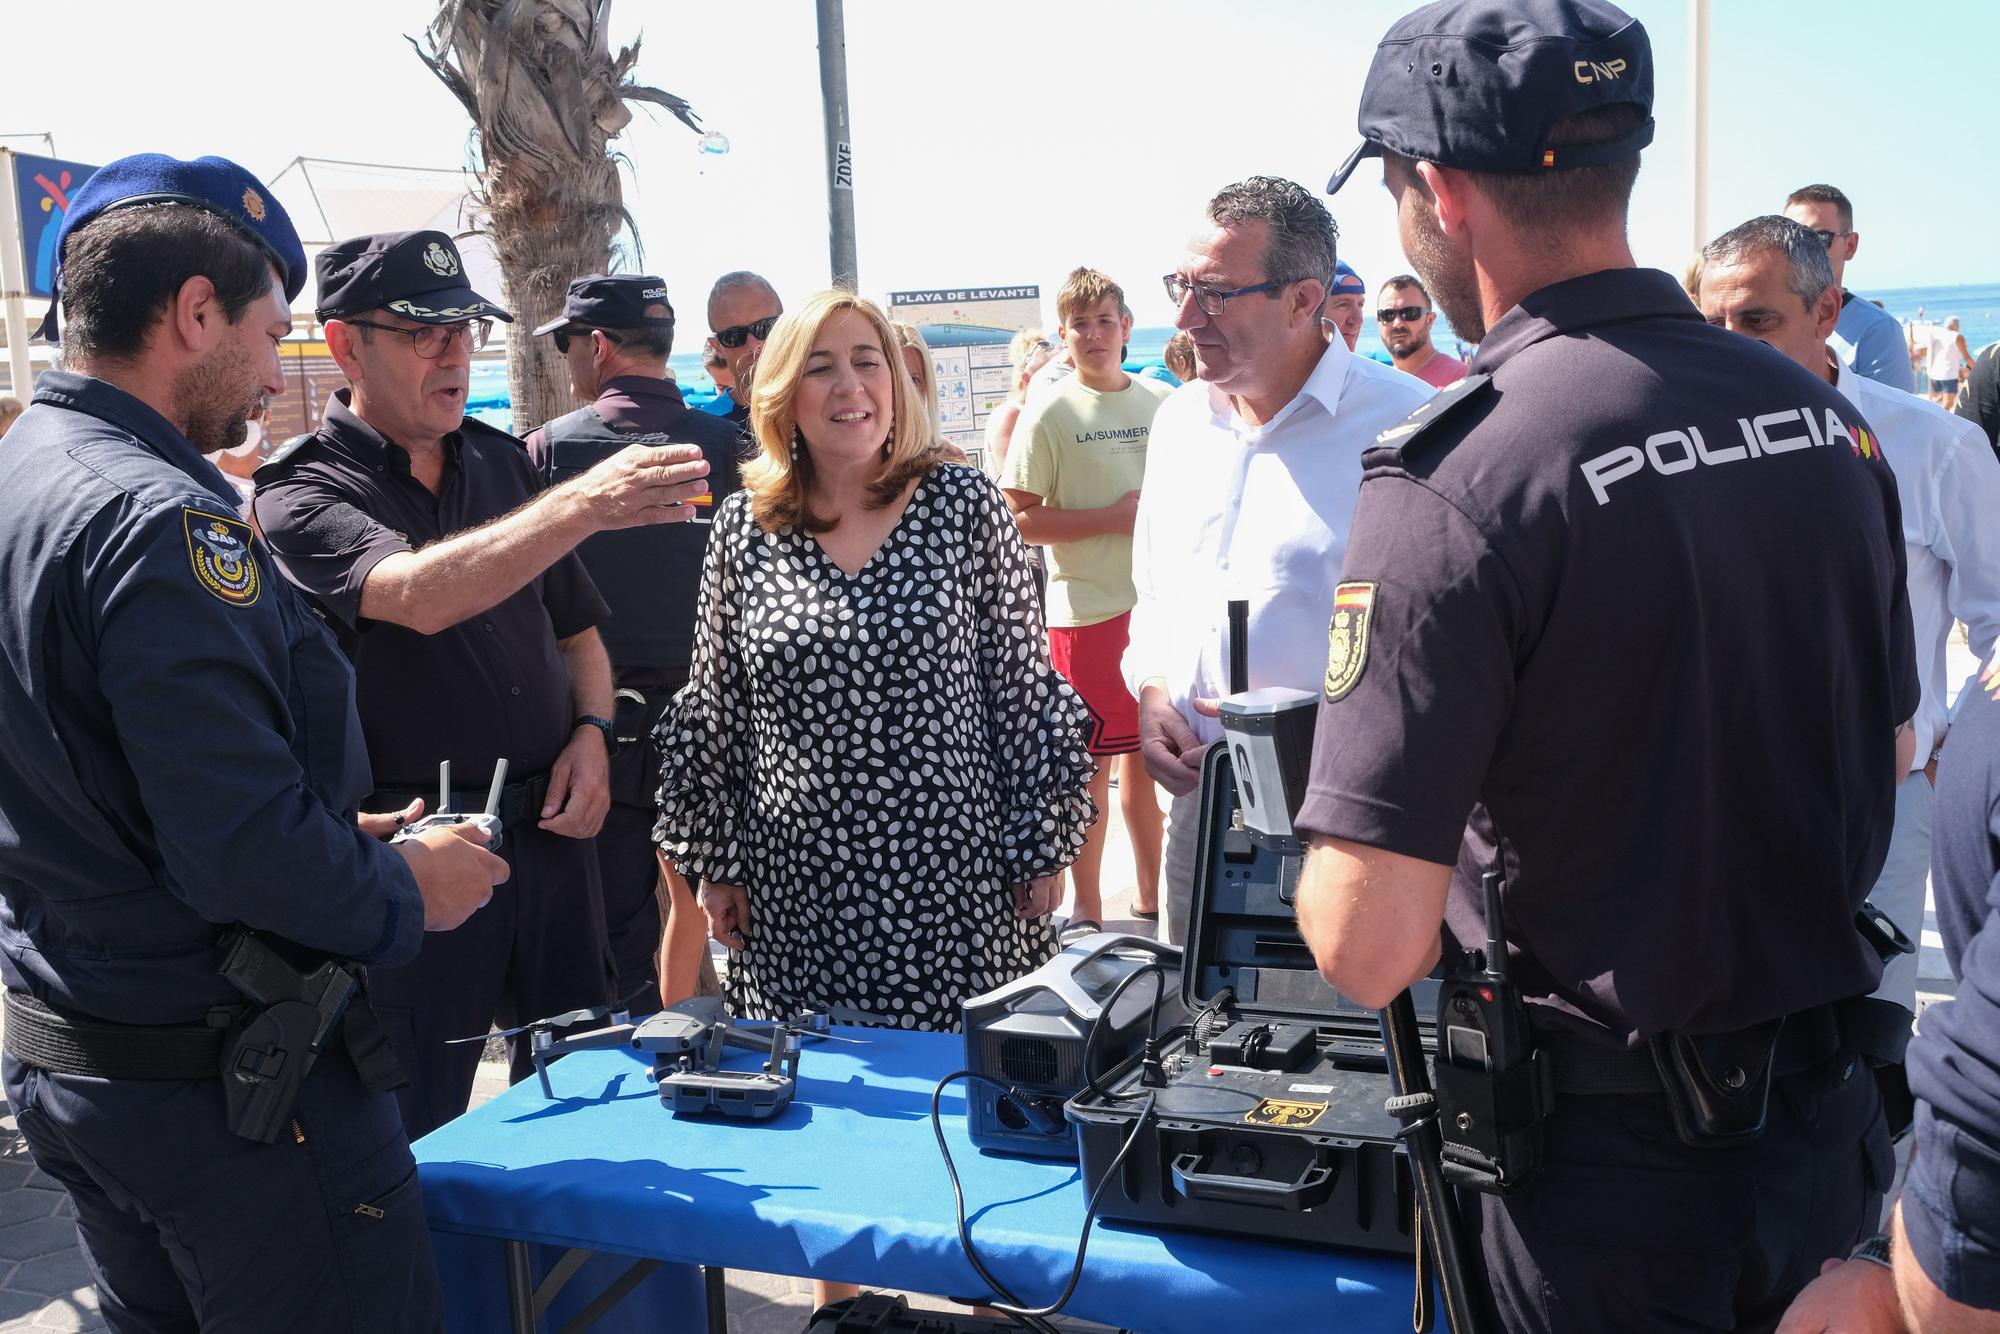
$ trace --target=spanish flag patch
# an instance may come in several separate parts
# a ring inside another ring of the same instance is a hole
[[[1328,702],[1338,701],[1351,691],[1362,675],[1368,655],[1372,607],[1377,591],[1376,581],[1353,581],[1337,585],[1329,631],[1329,653],[1324,688]]]

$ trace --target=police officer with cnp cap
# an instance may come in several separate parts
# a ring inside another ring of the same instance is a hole
[[[469,929],[428,939],[415,963],[374,976],[375,1006],[411,1080],[399,1096],[412,1138],[460,1114],[469,1098],[481,1044],[456,1040],[611,1000],[605,927],[593,839],[608,808],[614,686],[599,626],[607,609],[573,550],[586,537],[609,528],[687,521],[708,466],[687,446],[634,446],[547,490],[519,440],[464,414],[471,356],[506,312],[470,286],[458,248],[443,232],[419,231],[358,237],[331,245],[317,257],[318,307],[331,353],[347,378],[317,431],[287,444],[256,472],[255,515],[285,574],[321,608],[356,666],[360,714],[376,784],[364,810],[416,814],[418,800],[438,800],[441,762],[450,761],[455,810],[484,807],[502,760],[500,850],[515,874]],[[515,1046],[515,1077],[532,1069],[525,1043]]]
[[[80,1243],[108,1324],[119,1331],[434,1330],[442,1316],[420,1195],[360,983],[362,966],[406,963],[425,935],[475,917],[506,865],[473,842],[439,830],[390,847],[356,829],[356,804],[372,785],[353,704],[354,677],[330,634],[281,577],[205,453],[239,444],[264,398],[284,390],[278,348],[307,268],[285,211],[262,183],[234,162],[143,154],[104,165],[75,194],[58,234],[56,296],[45,331],[61,331],[63,368],[45,373],[0,458],[0,793],[0,976],[5,980],[5,1092],[36,1163],[71,1193]],[[326,1003],[302,1029],[288,992]]]
[[[656,993],[669,1004],[692,995],[706,951],[706,924],[684,879],[656,858],[652,842],[659,763],[651,732],[668,700],[686,681],[692,657],[695,606],[713,506],[739,488],[739,433],[725,420],[688,409],[667,369],[676,321],[663,279],[649,275],[588,275],[571,282],[561,315],[534,332],[552,338],[568,365],[574,392],[587,404],[528,435],[528,450],[550,484],[561,484],[634,442],[697,445],[709,466],[709,494],[697,498],[695,523],[598,534],[577,551],[611,611],[601,630],[615,676],[617,747],[611,761],[612,804],[596,840],[618,997]],[[662,955],[663,919],[668,943]]]
[[[1497,1080],[1500,1053],[1468,1039],[1453,1057],[1494,1080],[1509,1134],[1541,1134],[1543,1160],[1505,1193],[1470,1195],[1494,1311],[1506,1330],[1768,1329],[1794,1292],[1873,1229],[1892,1168],[1881,1104],[1849,1003],[1876,987],[1881,958],[1855,921],[1884,857],[1918,695],[1895,483],[1853,405],[1780,355],[1706,326],[1670,274],[1634,267],[1624,228],[1640,152],[1652,138],[1653,53],[1642,26],[1603,0],[1447,0],[1398,21],[1378,48],[1359,106],[1363,144],[1330,184],[1340,190],[1363,158],[1380,157],[1408,256],[1457,332],[1481,344],[1467,380],[1442,392],[1369,451],[1335,604],[1308,794],[1297,822],[1312,838],[1297,904],[1302,929],[1326,980],[1367,1005],[1383,1005],[1461,943],[1484,943],[1481,876],[1497,871],[1510,965],[1553,1088]]]

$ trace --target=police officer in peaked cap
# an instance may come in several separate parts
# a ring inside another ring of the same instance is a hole
[[[1873,1229],[1891,1172],[1890,1142],[1868,1056],[1882,1054],[1852,1005],[1876,986],[1882,962],[1855,919],[1883,861],[1918,695],[1895,483],[1853,405],[1779,354],[1707,326],[1669,274],[1634,267],[1625,220],[1641,151],[1652,139],[1653,54],[1642,26],[1603,0],[1447,0],[1398,21],[1378,48],[1360,102],[1361,145],[1328,187],[1353,191],[1358,163],[1377,156],[1409,258],[1459,335],[1480,345],[1467,380],[1442,392],[1369,451],[1337,597],[1308,792],[1298,823],[1311,840],[1298,900],[1300,925],[1325,979],[1364,1004],[1383,1005],[1460,943],[1484,942],[1481,876],[1499,871],[1511,966],[1555,1087],[1539,1110],[1542,1163],[1506,1193],[1469,1195],[1494,1314],[1506,1330],[1760,1329],[1774,1325],[1794,1292]]]
[[[402,813],[437,791],[440,762],[451,761],[456,809],[480,809],[503,759],[501,855],[514,871],[487,911],[462,931],[427,939],[413,964],[376,973],[370,984],[388,1038],[411,1078],[398,1097],[412,1139],[453,1118],[467,1108],[481,1045],[454,1040],[613,1000],[595,837],[609,809],[615,687],[601,633],[608,611],[574,549],[599,531],[688,522],[708,484],[701,450],[686,445],[632,444],[557,486],[545,488],[520,440],[465,414],[472,354],[509,313],[473,288],[452,237],[425,230],[348,238],[316,256],[317,306],[331,353],[350,384],[335,394],[317,431],[287,443],[257,470],[254,514],[282,572],[323,612],[356,667],[358,710],[375,785],[362,810]],[[525,1036],[514,1044],[514,1077],[532,1070]]]
[[[5,983],[5,1090],[36,1163],[68,1189],[105,1320],[114,1331],[434,1330],[442,1317],[419,1189],[359,980],[362,967],[410,960],[424,936],[472,918],[507,871],[474,831],[434,831],[390,846],[356,828],[356,803],[371,788],[346,660],[235,509],[232,487],[202,454],[238,444],[265,397],[284,391],[277,349],[307,270],[297,234],[264,185],[235,163],[144,154],[104,165],[76,193],[58,236],[57,294],[43,332],[61,332],[63,370],[46,372],[0,457],[0,635],[0,973]],[[348,1005],[326,1033],[284,1029],[278,1000],[289,984]]]
[[[652,729],[671,696],[685,684],[693,655],[695,607],[713,508],[740,487],[740,439],[731,423],[687,407],[666,365],[673,348],[675,317],[663,279],[654,275],[590,275],[572,281],[560,316],[534,330],[535,337],[550,336],[569,367],[573,390],[586,405],[547,423],[527,436],[529,454],[551,486],[576,476],[633,443],[696,445],[709,466],[707,494],[695,500],[695,523],[598,534],[584,542],[577,552],[612,612],[601,630],[615,675],[617,748],[611,760],[611,805],[596,842],[614,970],[614,994],[624,997],[646,992],[645,1010],[692,996],[707,958],[707,926],[686,880],[655,854],[653,840],[659,767]]]

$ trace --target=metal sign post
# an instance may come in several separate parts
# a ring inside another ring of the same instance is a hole
[[[817,0],[817,17],[827,156],[832,285],[850,292],[858,292],[853,184],[852,138],[849,120],[843,9],[842,0]]]
[[[27,289],[15,156],[12,150],[0,148],[0,301],[4,301],[4,314],[10,376],[9,393],[25,402],[32,389],[32,372],[29,353],[29,335],[25,304]]]

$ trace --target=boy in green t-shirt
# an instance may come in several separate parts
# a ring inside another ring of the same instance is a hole
[[[1133,321],[1118,285],[1092,269],[1071,272],[1056,300],[1061,332],[1076,374],[1027,403],[1016,426],[1001,485],[1027,542],[1048,548],[1047,616],[1052,663],[1083,698],[1092,718],[1091,753],[1118,763],[1121,808],[1132,843],[1138,882],[1133,911],[1148,918],[1156,915],[1163,820],[1153,785],[1138,755],[1136,704],[1119,671],[1136,594],[1131,575],[1132,534],[1152,419],[1170,389],[1158,380],[1127,375],[1121,363]],[[1071,870],[1075,892],[1073,919],[1102,920],[1100,875],[1105,827],[1101,817]],[[1090,790],[1102,812],[1108,799],[1110,765],[1100,764]]]

